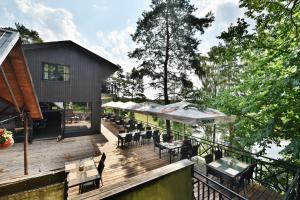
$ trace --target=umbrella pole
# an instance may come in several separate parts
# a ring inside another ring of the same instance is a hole
[[[147,116],[147,126],[145,127],[148,127],[148,113]]]
[[[214,124],[213,129],[213,143],[215,143],[216,137],[216,124]]]
[[[185,124],[183,124],[183,131],[185,137]]]

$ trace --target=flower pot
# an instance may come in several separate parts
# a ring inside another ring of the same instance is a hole
[[[0,149],[6,149],[10,147],[14,144],[14,139],[12,138],[8,140],[4,143],[2,144],[0,144]]]

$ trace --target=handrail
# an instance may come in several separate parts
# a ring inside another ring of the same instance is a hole
[[[195,197],[197,200],[202,199],[204,199],[205,193],[207,193],[207,198],[210,199],[210,198],[215,199],[216,195],[219,196],[219,199],[229,199],[246,200],[248,199],[235,192],[226,187],[221,184],[198,172],[194,170],[193,178],[197,180],[197,181],[194,182],[194,187],[196,184],[197,192],[197,196]],[[200,176],[203,178],[202,179],[197,177],[198,176]],[[202,188],[200,188],[200,183],[202,186]],[[200,194],[200,189],[202,189],[202,191]],[[205,190],[205,187],[207,187],[207,190]],[[196,173],[197,176],[195,176]]]
[[[298,171],[290,186],[283,199],[284,200],[293,200],[300,199],[300,170],[298,170]]]
[[[293,164],[285,162],[287,161],[279,160],[262,155],[257,154],[243,150],[239,149],[235,147],[229,146],[228,145],[217,142],[214,142],[216,145],[228,147],[234,150],[242,152],[246,154],[248,154],[254,156],[258,156],[262,158],[266,159],[273,162],[278,162],[282,164],[289,166],[287,167],[292,167],[296,172],[299,167]],[[188,136],[190,137],[198,139],[202,141],[210,142],[211,143],[212,141],[202,138],[195,136]],[[147,124],[149,125],[156,128],[161,130],[166,131],[166,129],[155,125],[150,123]],[[173,133],[180,134],[180,132],[176,131],[172,131]],[[146,124],[146,122],[138,120],[135,120],[141,122],[145,124]]]
[[[228,154],[234,156],[243,161],[249,163],[256,163],[257,165],[256,169],[254,173],[254,179],[260,183],[273,189],[280,193],[287,192],[296,174],[299,167],[281,160],[277,160],[269,157],[253,153],[220,143],[207,140],[199,137],[186,135],[195,143],[200,146],[200,150],[197,154],[201,156],[211,153],[216,149],[220,149],[224,154]],[[183,138],[183,134],[177,131],[173,131],[173,135],[174,133],[177,140]],[[161,131],[165,131],[166,129],[155,125],[148,122],[148,125],[160,130]],[[144,124],[146,124],[144,121],[138,121]]]

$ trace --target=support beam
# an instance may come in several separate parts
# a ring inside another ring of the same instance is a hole
[[[27,113],[24,113],[23,116],[24,133],[24,175],[28,175],[28,117]]]
[[[19,107],[16,100],[15,96],[9,83],[3,68],[4,67],[0,66],[1,73],[4,80],[6,86],[9,91],[10,95],[16,110],[20,115],[21,113]]]

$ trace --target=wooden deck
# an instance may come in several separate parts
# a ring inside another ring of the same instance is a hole
[[[54,139],[48,140],[34,140],[32,144],[29,145],[28,157],[29,167],[29,175],[35,175],[39,173],[47,172],[58,169],[64,169],[64,163],[67,161],[78,160],[86,157],[95,156],[100,154],[99,147],[104,144],[108,141],[106,138],[99,134],[95,135],[85,136],[79,137],[67,138],[62,141],[58,142]],[[23,143],[15,143],[10,149],[4,150],[0,150],[0,183],[17,178],[23,177],[24,170],[23,163]]]
[[[106,127],[102,126],[102,134],[70,138],[65,139],[60,142],[53,140],[46,140],[34,141],[29,147],[29,172],[31,175],[58,169],[63,169],[66,161],[78,160],[87,157],[100,155],[100,152],[105,152],[107,157],[103,174],[103,180],[104,186],[98,189],[100,193],[106,191],[126,185],[129,178],[143,173],[169,164],[169,158],[167,154],[162,154],[162,159],[159,160],[158,151],[154,152],[152,143],[144,145],[133,145],[127,148],[123,149],[116,148],[117,144],[117,139],[116,135],[118,130],[114,125],[105,123]],[[16,144],[10,149],[0,151],[0,183],[5,180],[23,176],[23,144]],[[246,197],[250,199],[271,199],[269,200],[283,199],[278,194],[258,184],[254,184],[247,188]],[[194,169],[206,175],[204,161],[200,158],[198,162]],[[77,196],[79,191],[78,187],[73,187],[68,190],[69,197]]]

